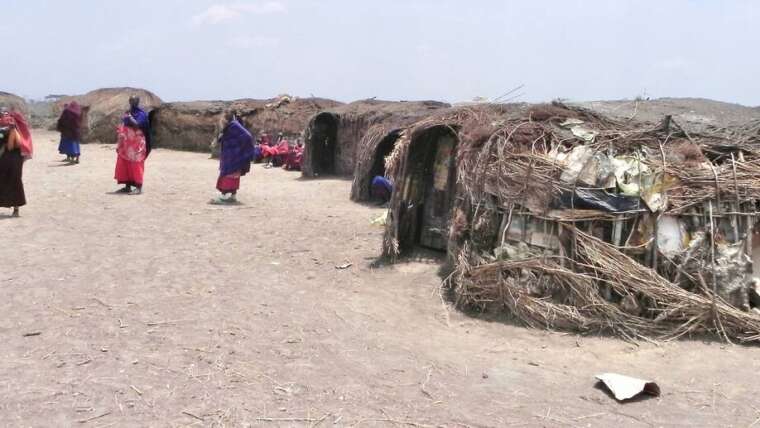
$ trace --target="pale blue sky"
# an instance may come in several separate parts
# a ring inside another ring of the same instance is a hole
[[[314,95],[346,101],[362,98],[468,100],[476,96],[495,97],[520,84],[526,84],[520,101],[538,101],[562,98],[581,100],[676,96],[703,97],[760,106],[760,0],[550,0],[531,2],[520,0],[234,0],[0,0],[6,25],[0,26],[0,36],[4,40],[0,89],[35,98],[52,93],[81,93],[98,87],[127,85],[148,88],[166,100],[265,98],[285,93],[302,96]]]

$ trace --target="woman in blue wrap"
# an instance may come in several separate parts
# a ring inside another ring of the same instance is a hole
[[[255,157],[254,137],[238,120],[235,112],[230,112],[225,115],[226,124],[217,140],[220,147],[220,170],[216,188],[223,196],[210,202],[215,204],[237,203],[236,194],[240,186],[240,177],[250,172],[251,164]]]

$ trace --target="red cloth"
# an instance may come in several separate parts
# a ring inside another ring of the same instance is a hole
[[[289,144],[288,140],[284,139],[280,141],[280,143],[275,147],[276,153],[276,155],[286,155],[290,152]]]
[[[139,162],[129,161],[118,155],[115,172],[115,178],[119,184],[128,184],[138,186],[142,186],[144,173],[144,160]]]
[[[217,190],[223,193],[228,193],[235,192],[239,189],[240,185],[240,175],[228,175],[219,177],[217,183]]]
[[[274,157],[279,155],[281,156],[285,156],[290,152],[288,141],[283,139],[277,146],[260,145],[262,158]]]
[[[273,147],[268,146],[263,144],[260,146],[261,150],[261,157],[263,158],[267,158],[276,155],[276,149]]]
[[[117,128],[117,152],[120,159],[122,158],[127,161],[143,163],[147,156],[147,145],[145,136],[142,130],[138,128],[134,128],[121,125]]]
[[[297,147],[290,150],[284,165],[285,170],[293,170],[300,171],[302,166],[303,154],[303,148]]]
[[[33,152],[33,147],[32,138],[29,126],[26,120],[22,114],[14,111],[15,112],[10,112],[8,116],[0,117],[0,126],[13,126],[19,133],[20,137],[20,150],[23,158],[28,159],[32,158]]]

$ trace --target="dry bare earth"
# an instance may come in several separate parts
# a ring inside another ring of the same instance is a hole
[[[696,341],[636,346],[609,338],[589,338],[524,329],[497,322],[487,322],[444,309],[436,291],[439,284],[436,264],[418,262],[377,269],[369,267],[380,249],[381,231],[368,224],[381,211],[348,202],[350,182],[337,180],[301,181],[298,174],[258,168],[243,182],[242,207],[209,207],[217,164],[202,154],[158,150],[150,157],[144,196],[112,196],[113,146],[85,145],[82,166],[60,166],[53,133],[37,132],[38,155],[25,169],[29,203],[19,220],[0,218],[0,312],[0,413],[3,426],[507,426],[618,426],[681,425],[748,426],[760,419],[757,349]],[[593,375],[609,370],[658,380],[664,392],[661,398],[620,405],[594,386]],[[348,260],[354,264],[348,270],[335,269]]]

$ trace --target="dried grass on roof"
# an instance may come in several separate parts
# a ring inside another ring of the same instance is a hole
[[[732,280],[726,268],[710,256],[717,246],[749,248],[760,194],[760,158],[753,142],[755,127],[691,135],[668,117],[657,127],[613,120],[586,110],[557,103],[539,106],[484,106],[457,110],[421,121],[405,131],[389,162],[389,169],[397,184],[403,180],[406,160],[418,134],[437,126],[449,127],[459,135],[456,200],[452,215],[449,248],[454,271],[449,279],[459,305],[483,310],[502,309],[531,327],[579,331],[612,332],[628,339],[671,338],[708,332],[733,341],[760,342],[760,317],[748,308],[733,306],[719,288]],[[558,160],[558,153],[569,153],[580,145],[605,156],[634,156],[640,168],[647,167],[665,202],[653,211],[642,201],[627,213],[557,206],[563,195],[575,195],[582,184],[561,179],[568,165]],[[656,224],[663,217],[694,218],[697,229],[692,235],[691,248],[673,257],[663,255],[652,240],[634,246],[631,241],[640,224]],[[541,226],[554,245],[535,246],[532,242],[512,242],[505,236],[517,217]],[[400,255],[398,214],[406,202],[399,189],[395,189],[383,250],[391,258]],[[584,131],[593,132],[593,141],[585,141],[567,128],[568,119],[583,124]],[[625,224],[625,236],[618,242],[610,242],[609,231],[616,224]],[[734,237],[722,236],[719,225],[734,227]]]

